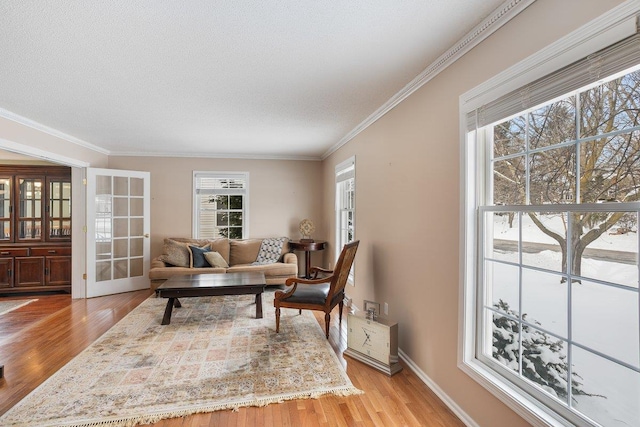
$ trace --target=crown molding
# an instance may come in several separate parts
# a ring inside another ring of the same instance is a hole
[[[113,151],[108,155],[111,157],[163,157],[186,158],[192,158],[196,157],[201,158],[228,159],[259,160],[280,160],[303,161],[320,161],[323,159],[318,156],[306,156],[284,155],[280,156],[274,155],[244,154],[233,153],[223,154],[204,154],[200,152],[186,152],[182,153],[166,152],[121,152]]]
[[[429,81],[435,77],[484,40],[532,4],[536,0],[507,0],[490,14],[486,19],[476,26],[422,72],[350,132],[323,154],[321,158],[325,159],[371,125]]]
[[[66,141],[109,156],[109,151],[70,135],[35,121],[2,108],[0,108],[0,117],[34,129]]]

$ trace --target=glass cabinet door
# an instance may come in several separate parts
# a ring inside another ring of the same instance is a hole
[[[11,241],[11,185],[12,179],[9,177],[0,177],[0,241]]]
[[[69,180],[51,178],[48,179],[49,201],[49,205],[47,209],[48,218],[47,219],[48,223],[47,240],[51,240],[70,239],[71,235],[71,184]]]
[[[43,196],[43,179],[36,177],[18,177],[18,203],[16,215],[17,235],[17,241],[38,241],[42,240]]]

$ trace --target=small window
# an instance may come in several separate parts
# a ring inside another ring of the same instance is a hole
[[[337,259],[344,245],[355,240],[355,156],[336,166],[336,230],[336,259]],[[354,284],[354,268],[352,267],[348,278],[349,283]]]
[[[194,237],[200,239],[226,238],[241,239],[247,237],[248,189],[249,174],[245,172],[240,173],[194,172]]]

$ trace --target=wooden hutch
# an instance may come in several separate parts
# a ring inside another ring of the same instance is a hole
[[[62,291],[71,292],[71,171],[68,167],[42,166],[0,165],[0,294],[25,292]]]

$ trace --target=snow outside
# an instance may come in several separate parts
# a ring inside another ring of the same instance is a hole
[[[515,375],[519,372],[519,338],[517,321],[499,315],[505,313],[518,318],[520,309],[528,325],[523,325],[523,372],[528,368],[534,375],[527,379],[556,398],[604,426],[640,426],[640,325],[638,282],[639,278],[637,222],[631,231],[626,227],[613,227],[589,245],[583,256],[581,277],[596,279],[575,281],[570,284],[559,274],[562,270],[561,248],[556,241],[543,233],[526,214],[522,214],[523,265],[545,270],[523,268],[521,287],[518,266],[493,261],[497,260],[518,263],[519,220],[517,213],[510,226],[508,213],[489,213],[493,218],[493,252],[486,254],[485,275],[487,282],[487,305],[496,311],[489,311],[489,323],[493,318],[493,342],[492,357],[514,370]],[[563,214],[539,214],[547,227],[560,231],[564,229]],[[570,400],[567,394],[569,340],[576,344],[570,347],[572,395]],[[536,373],[534,364],[539,365]]]

